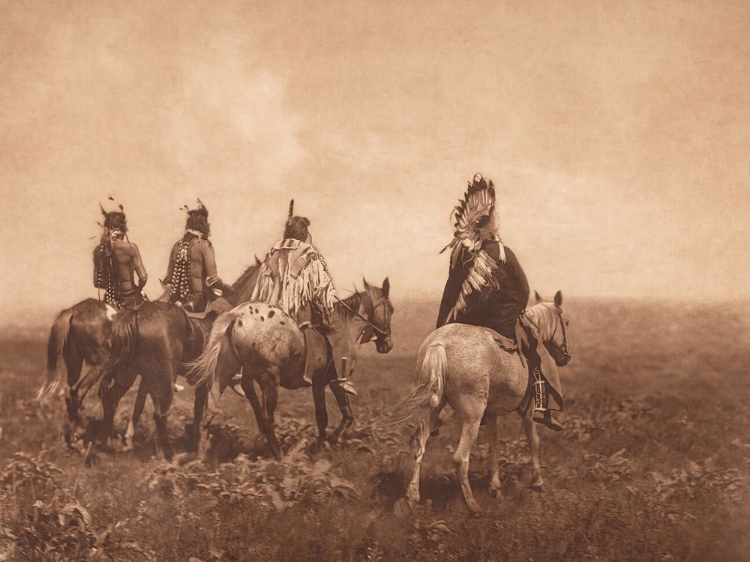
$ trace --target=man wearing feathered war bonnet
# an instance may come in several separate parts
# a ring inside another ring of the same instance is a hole
[[[225,296],[229,294],[230,288],[218,277],[214,248],[209,239],[210,233],[210,226],[208,222],[208,211],[201,201],[197,200],[198,205],[196,209],[183,208],[188,214],[185,231],[181,239],[176,242],[171,252],[167,274],[163,282],[169,295],[169,302],[183,306],[186,310],[194,312],[204,312],[208,302],[216,296]]]
[[[555,430],[563,429],[561,424],[551,416],[550,410],[561,410],[563,405],[561,386],[557,372],[541,373],[541,357],[537,351],[538,342],[529,328],[519,321],[529,300],[530,292],[526,276],[515,254],[501,242],[494,184],[480,174],[476,174],[459,204],[454,210],[455,226],[454,240],[443,250],[451,248],[449,277],[446,283],[437,321],[437,327],[454,321],[489,328],[510,339],[518,342],[527,358],[531,376],[542,376],[546,380],[547,402],[536,404],[533,419]]]
[[[272,247],[262,265],[251,300],[262,302],[279,307],[296,321],[306,339],[307,359],[303,380],[299,381],[299,386],[309,386],[312,382],[313,369],[311,340],[309,330],[313,326],[320,328],[322,334],[326,336],[331,347],[335,367],[340,379],[348,379],[353,366],[353,358],[342,321],[334,307],[336,292],[324,258],[312,244],[308,228],[311,222],[305,217],[292,216],[293,201],[282,239]],[[348,357],[347,372],[343,372],[343,357]],[[344,390],[351,390],[344,384]]]
[[[127,219],[122,205],[118,205],[117,210],[109,212],[99,205],[104,218],[103,230],[100,243],[94,250],[94,286],[104,291],[104,301],[118,309],[122,307],[133,308],[142,302],[143,298],[141,292],[147,281],[147,274],[143,265],[138,247],[127,239]],[[138,276],[138,284],[134,283],[136,272]],[[114,201],[110,196],[109,201]]]

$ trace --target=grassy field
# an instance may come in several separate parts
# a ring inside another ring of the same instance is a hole
[[[472,456],[471,481],[483,515],[471,518],[460,496],[451,459],[458,435],[457,424],[448,408],[440,436],[429,441],[423,470],[422,503],[410,517],[396,518],[392,506],[405,492],[413,462],[407,446],[409,428],[389,426],[384,410],[401,399],[413,385],[416,348],[432,327],[436,305],[399,303],[393,320],[395,349],[385,356],[363,349],[356,376],[360,396],[354,399],[358,422],[343,443],[310,456],[306,447],[314,434],[312,400],[308,390],[281,391],[276,428],[287,456],[282,462],[272,461],[247,404],[230,392],[223,396],[209,426],[211,438],[199,459],[181,453],[170,465],[156,452],[149,403],[134,451],[96,452],[86,464],[80,451],[66,449],[62,439],[63,401],[40,407],[32,397],[44,364],[47,330],[6,330],[0,339],[0,560],[177,560],[181,561],[282,560],[524,560],[748,560],[750,511],[750,436],[746,433],[750,412],[750,305],[571,299],[565,306],[571,321],[572,362],[560,372],[567,397],[562,434],[541,429],[545,490],[530,491],[530,459],[517,416],[503,419],[502,497],[488,495],[488,450],[483,431]],[[178,453],[185,450],[182,428],[191,415],[191,390],[178,394],[169,420]],[[118,429],[124,430],[133,400],[132,390],[118,411]],[[96,399],[87,399],[87,416],[101,415]],[[334,400],[328,398],[332,424],[340,419]]]

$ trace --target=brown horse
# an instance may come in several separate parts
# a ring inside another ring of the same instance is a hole
[[[250,302],[241,305],[217,318],[212,329],[209,342],[198,360],[193,363],[187,379],[192,384],[210,384],[218,377],[219,393],[225,388],[234,374],[242,371],[241,386],[253,409],[259,429],[264,433],[274,456],[280,459],[282,452],[274,431],[274,414],[276,406],[278,386],[290,389],[296,389],[305,367],[306,355],[304,336],[293,320],[279,308],[260,303]],[[394,310],[389,298],[390,283],[386,277],[381,288],[370,286],[365,280],[365,289],[336,304],[334,313],[340,315],[349,336],[348,365],[353,365],[356,358],[356,345],[374,340],[379,353],[387,353],[392,349],[391,332],[391,318]],[[321,445],[326,438],[328,419],[325,401],[325,387],[329,386],[334,394],[342,414],[342,420],[338,427],[326,440],[334,444],[354,420],[348,395],[338,382],[331,350],[323,335],[316,331],[314,335],[314,370],[312,386],[319,437],[316,446]],[[256,394],[255,383],[260,386],[262,394],[261,401]]]
[[[83,429],[82,406],[85,395],[100,379],[109,360],[109,340],[112,328],[113,319],[117,313],[116,309],[102,301],[94,299],[87,299],[59,313],[52,325],[48,342],[47,359],[47,367],[43,383],[38,392],[38,398],[42,400],[56,391],[61,390],[67,383],[68,391],[66,402],[69,425],[65,429],[66,440],[69,444],[77,440],[77,434]],[[84,362],[88,368],[85,376],[81,378]]]
[[[212,324],[218,314],[216,310],[200,315],[188,315],[181,307],[163,302],[147,302],[137,309],[124,311],[117,315],[112,328],[111,347],[111,360],[100,390],[104,413],[100,437],[101,441],[106,442],[113,431],[114,416],[118,403],[124,394],[134,383],[137,375],[142,375],[126,439],[132,438],[148,395],[152,397],[158,442],[167,460],[172,457],[172,448],[168,440],[166,418],[174,395],[174,386],[177,376],[185,374],[184,364],[197,358],[202,351]],[[200,434],[199,430],[207,402],[208,389],[207,385],[198,385],[195,392],[194,415],[193,422],[186,427],[192,446],[197,447]],[[256,281],[260,263],[256,258],[256,263],[248,268],[235,283],[227,300],[230,306],[239,299],[249,298]]]

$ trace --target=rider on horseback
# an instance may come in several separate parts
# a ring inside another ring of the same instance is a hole
[[[203,312],[213,296],[227,296],[231,288],[218,277],[214,248],[209,240],[210,228],[208,221],[208,211],[199,199],[197,209],[184,208],[188,214],[184,235],[172,248],[167,275],[163,281],[171,302],[179,305],[191,312]]]
[[[334,303],[337,298],[335,288],[324,258],[312,244],[308,229],[310,222],[306,217],[292,216],[293,200],[282,240],[276,243],[269,252],[261,268],[251,301],[259,301],[281,308],[296,321],[304,336],[307,356],[304,375],[299,387],[312,385],[313,366],[313,349],[310,328],[316,328],[326,337],[330,345],[335,368],[343,388],[349,392],[354,392],[348,379],[353,366],[351,361],[347,362],[343,360],[351,356],[344,326],[338,312],[334,309]]]
[[[453,322],[487,327],[512,340],[516,340],[526,356],[532,382],[543,381],[534,386],[545,390],[535,394],[534,420],[558,431],[563,429],[562,425],[552,417],[550,409],[561,410],[563,405],[560,382],[556,372],[542,374],[537,340],[523,314],[529,299],[529,286],[522,267],[511,249],[503,245],[499,236],[499,221],[495,204],[494,184],[476,173],[463,199],[454,211],[455,225],[455,238],[445,249],[452,248],[449,276],[446,283],[436,327]]]
[[[147,274],[143,265],[138,247],[127,239],[127,222],[123,207],[119,204],[119,210],[108,212],[100,205],[101,211],[104,216],[103,232],[100,243],[94,250],[94,286],[105,291],[104,301],[118,309],[122,307],[133,308],[144,300],[141,292],[147,281]],[[138,276],[138,285],[135,284],[135,272]]]

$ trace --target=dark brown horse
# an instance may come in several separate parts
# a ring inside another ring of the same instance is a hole
[[[67,385],[68,391],[66,402],[69,425],[65,431],[66,440],[69,444],[77,439],[77,433],[83,429],[82,408],[83,399],[90,388],[99,381],[109,360],[109,340],[112,328],[113,319],[117,313],[116,309],[102,301],[94,299],[87,299],[59,313],[52,325],[48,342],[47,359],[47,367],[43,383],[37,396],[41,400]],[[84,362],[88,368],[85,376],[81,378]]]
[[[161,302],[147,302],[136,310],[123,311],[116,316],[112,327],[111,348],[111,362],[100,389],[104,413],[100,437],[105,443],[112,433],[115,412],[121,398],[134,383],[137,376],[142,376],[126,437],[131,438],[137,425],[148,395],[152,398],[158,443],[167,459],[172,458],[172,448],[168,440],[166,419],[173,398],[175,381],[178,375],[185,375],[183,364],[196,359],[202,351],[212,324],[219,312],[211,311],[203,315],[189,315],[181,308],[173,304]],[[256,260],[235,283],[227,300],[229,306],[241,299],[249,298],[256,281],[260,263]],[[194,414],[193,422],[186,427],[192,446],[197,447],[200,426],[207,402],[208,390],[207,385],[197,385],[195,393]]]
[[[274,416],[279,386],[290,389],[298,388],[305,366],[305,338],[295,322],[279,308],[260,303],[248,302],[220,315],[214,323],[209,341],[200,357],[193,364],[187,378],[191,384],[210,384],[217,378],[220,392],[228,385],[233,376],[242,369],[241,386],[253,409],[260,430],[264,433],[274,456],[280,459],[282,452],[274,432]],[[391,321],[393,307],[389,299],[390,282],[386,278],[381,289],[365,283],[365,290],[335,304],[335,314],[339,314],[348,332],[349,340],[348,360],[351,366],[356,359],[356,345],[375,340],[377,350],[382,354],[391,351]],[[321,333],[315,332],[313,353],[315,365],[312,386],[319,435],[317,447],[325,440],[328,420],[325,401],[325,387],[329,385],[343,414],[338,428],[326,440],[334,444],[354,420],[348,395],[338,382],[330,347]],[[260,401],[255,389],[255,382],[261,387],[262,396]]]

